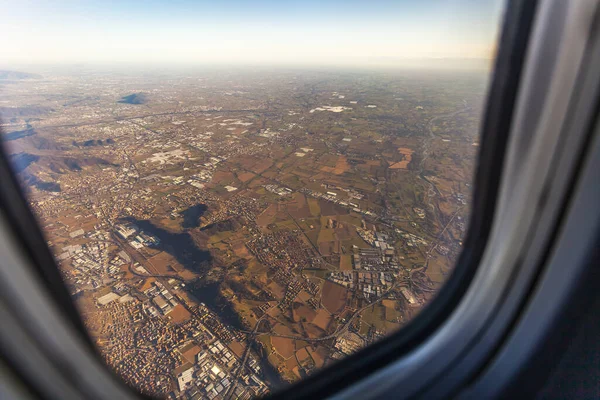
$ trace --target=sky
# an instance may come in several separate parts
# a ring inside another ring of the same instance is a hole
[[[501,0],[401,0],[391,1],[369,0],[308,0],[304,1],[274,0],[241,1],[231,0],[204,1],[200,0],[105,0],[101,1],[73,0],[0,0],[0,38],[0,63],[21,65],[108,64],[180,65],[223,64],[273,65],[278,64],[305,65],[392,66],[423,59],[490,59],[493,55],[504,4]]]

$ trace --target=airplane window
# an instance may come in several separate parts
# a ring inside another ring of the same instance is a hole
[[[500,0],[246,2],[61,2],[13,2],[4,8],[2,63],[0,73],[0,112],[3,146],[87,329],[107,365],[139,392],[159,397],[224,399],[262,396],[294,383],[402,328],[425,307],[452,272],[469,223],[473,171],[477,161],[480,126],[502,12]]]

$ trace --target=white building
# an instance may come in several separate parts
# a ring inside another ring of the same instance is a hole
[[[191,383],[193,379],[193,367],[191,367],[181,372],[177,377],[177,381],[180,392],[181,391],[185,390]]]

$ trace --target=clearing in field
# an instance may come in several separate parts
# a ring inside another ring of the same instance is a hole
[[[386,331],[385,316],[385,307],[380,304],[374,304],[374,305],[364,310],[361,315],[362,320],[372,326],[373,326],[380,331]]]
[[[347,289],[344,287],[331,281],[327,280],[324,284],[322,290],[322,302],[324,306],[330,313],[334,314],[339,312],[343,309],[346,304],[348,293]]]
[[[231,243],[231,247],[233,250],[236,256],[242,258],[250,258],[251,256],[248,250],[245,245],[245,241],[243,240],[238,240]]]
[[[441,285],[446,280],[452,269],[453,263],[449,263],[446,257],[441,255],[434,252],[430,260],[428,269],[426,273],[428,277],[432,280],[435,285]]]
[[[129,269],[129,265],[127,263],[126,265],[122,265],[120,268],[121,272],[125,272],[124,279],[130,279],[134,277],[134,276]]]
[[[295,193],[292,201],[288,202],[287,205],[289,213],[295,218],[298,219],[310,218],[312,216],[311,212],[304,195],[300,193]]]
[[[319,204],[322,216],[344,215],[349,213],[348,210],[332,202],[327,201],[323,199],[319,199]]]
[[[285,361],[286,369],[294,374],[294,380],[301,378],[301,376],[298,364],[295,357],[293,357]]]
[[[287,338],[272,336],[271,339],[271,343],[279,355],[286,359],[290,358],[294,355],[295,349],[294,340]],[[287,326],[280,324],[273,329],[276,333],[288,335],[293,335],[293,333]]]
[[[330,242],[335,240],[335,233],[334,229],[328,228],[326,226],[322,226],[322,229],[320,230],[319,235],[317,241],[320,244],[324,242]]]
[[[352,262],[351,255],[349,254],[344,254],[340,256],[340,270],[343,271],[347,271],[352,270]]]
[[[307,200],[310,212],[312,216],[316,217],[320,216],[321,212],[321,210],[319,204],[318,199],[312,198],[308,198]]]
[[[321,337],[325,335],[325,331],[313,324],[303,324],[304,328],[308,337],[309,338],[313,339]]]
[[[241,157],[236,160],[242,168],[252,171],[257,174],[259,174],[263,172],[267,169],[272,165],[272,161],[268,159],[256,157],[257,156],[249,156],[245,157]]]
[[[343,240],[350,239],[355,236],[355,231],[354,229],[350,229],[349,225],[345,224],[342,225],[337,228],[335,228],[336,238],[340,240]]]
[[[400,147],[399,149],[398,147],[398,152],[403,156],[403,160],[399,162],[397,162],[393,164],[388,168],[392,169],[407,169],[408,165],[411,161],[412,159],[412,155],[414,151],[412,149]]]
[[[394,308],[396,304],[395,300],[385,299],[381,301],[381,302],[384,307]]]
[[[296,299],[297,299],[302,302],[307,302],[311,297],[311,295],[304,290],[301,290],[297,296]]]
[[[293,303],[293,318],[295,322],[303,321],[304,322],[312,322],[316,316],[317,312],[311,308],[303,304],[299,303]]]
[[[236,177],[242,182],[245,183],[251,179],[255,176],[255,174],[251,172],[244,172],[240,174]]]
[[[310,355],[315,363],[316,368],[320,368],[324,365],[324,361],[328,356],[328,349],[323,346],[318,346],[314,351],[312,347],[308,347],[307,349]]]
[[[327,310],[321,308],[321,309],[318,310],[316,318],[311,323],[323,330],[326,330],[332,318],[330,314]]]
[[[155,271],[150,270],[149,272],[155,272],[162,275],[167,274],[174,274],[181,268],[177,268],[178,264],[177,260],[167,252],[162,251],[156,255],[148,259],[149,264],[152,269],[152,266]]]
[[[333,254],[338,254],[339,252],[339,241],[332,241],[328,242],[323,242],[319,243],[318,248],[321,255],[326,256]]]
[[[347,157],[339,155],[336,161],[335,167],[331,167],[327,166],[321,167],[321,171],[332,173],[336,175],[340,175],[349,170],[350,169],[350,165],[347,161]]]
[[[296,352],[296,356],[297,360],[301,363],[303,363],[310,357],[305,347]]]
[[[256,277],[260,282],[266,283],[266,279],[267,279],[266,275],[267,267],[260,263],[254,258],[248,258],[248,265],[246,270],[245,275]]]
[[[260,174],[272,166],[273,162],[269,159],[263,159],[259,161],[250,169],[253,171],[257,174]]]
[[[387,307],[386,305],[385,310],[385,317],[386,321],[393,322],[397,322],[402,316],[400,312],[393,307]]]
[[[245,349],[245,344],[236,341],[232,341],[228,346],[235,355],[240,358],[242,357]]]
[[[163,152],[159,152],[152,154],[153,155],[147,159],[151,163],[158,163],[162,165],[165,164],[172,164],[178,160],[185,159],[189,159],[190,153],[189,151],[180,149],[170,150],[172,151]]]
[[[285,293],[284,289],[278,284],[273,281],[268,284],[268,288],[274,296],[278,299],[282,299]]]
[[[256,222],[261,228],[266,228],[267,226],[275,221],[275,218],[278,211],[278,205],[276,204],[271,204],[257,217]]]
[[[180,303],[173,308],[169,314],[171,321],[177,324],[187,321],[191,316],[190,312],[185,309]]]

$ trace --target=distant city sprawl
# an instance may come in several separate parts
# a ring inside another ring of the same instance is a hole
[[[478,148],[478,134],[487,75],[471,72],[257,69],[154,74],[92,70],[70,72],[10,73],[0,81],[0,113],[3,144],[86,325],[106,363],[128,383],[147,394],[183,398],[235,399],[261,396],[311,374],[402,328],[431,300],[452,271],[468,225],[472,181]]]

